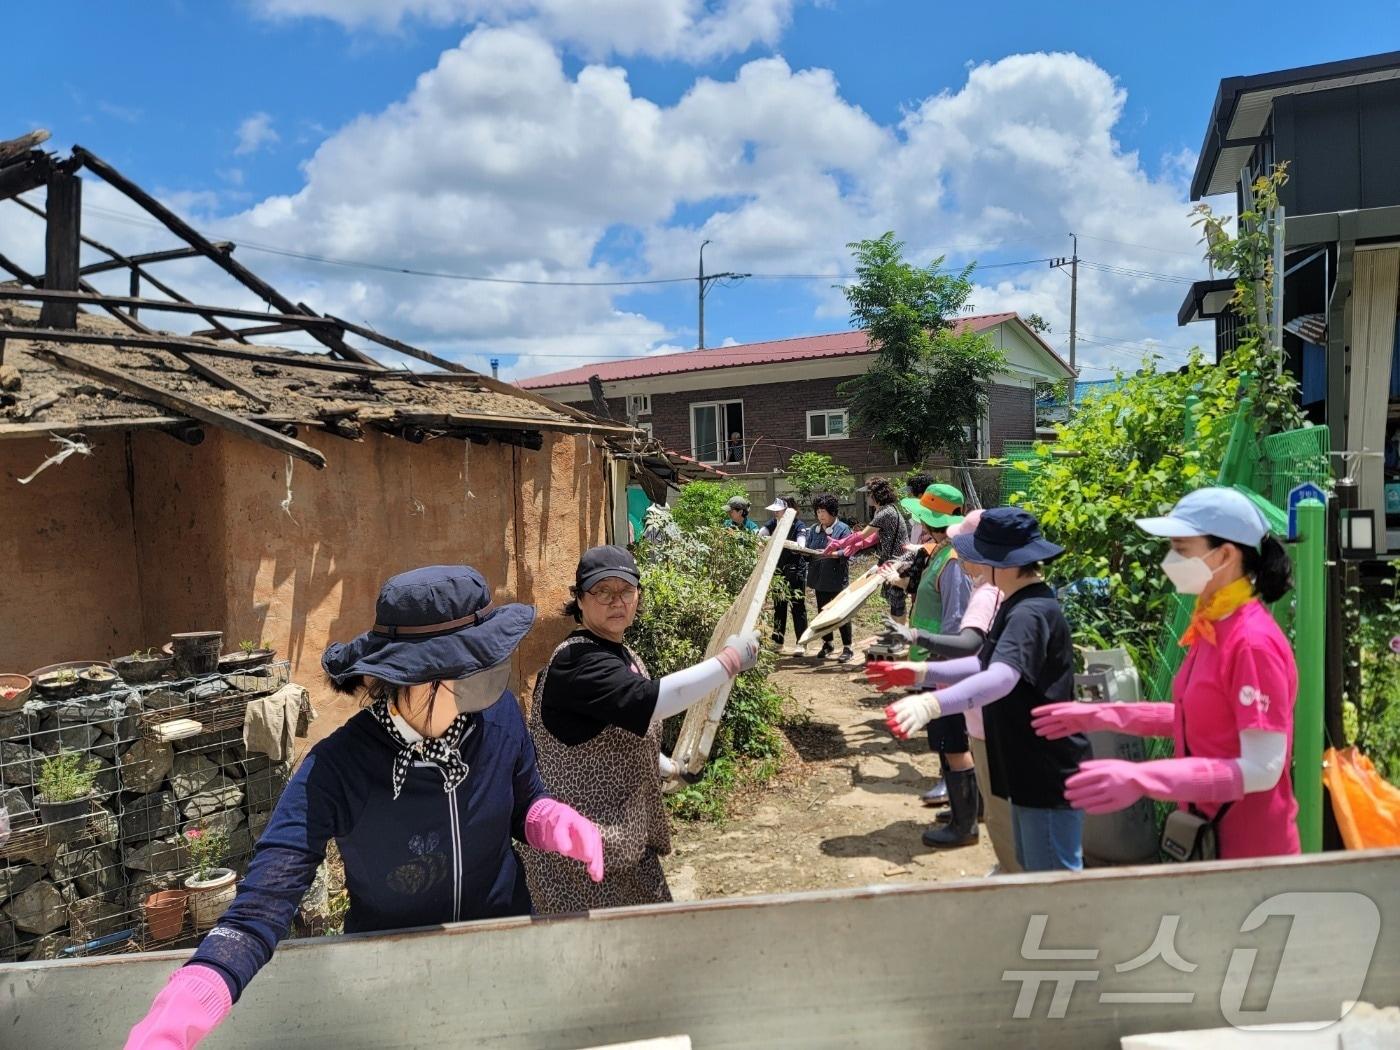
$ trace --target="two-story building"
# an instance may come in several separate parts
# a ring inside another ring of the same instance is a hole
[[[1391,53],[1222,80],[1191,185],[1192,199],[1234,192],[1239,208],[1246,207],[1251,182],[1287,161],[1289,178],[1280,193],[1283,228],[1275,252],[1275,272],[1281,274],[1280,313],[1272,319],[1287,356],[1288,367],[1300,381],[1302,404],[1312,420],[1329,426],[1332,448],[1354,456],[1351,466],[1359,483],[1359,506],[1375,514],[1377,553],[1400,550],[1400,330],[1397,326],[1397,304],[1400,300],[1400,51]],[[1228,308],[1234,281],[1219,279],[1193,284],[1179,312],[1179,323],[1214,319],[1218,353],[1237,345],[1238,320]]]
[[[631,420],[667,447],[734,475],[765,475],[764,484],[750,484],[756,495],[762,493],[796,452],[822,452],[851,470],[859,480],[874,474],[908,470],[910,465],[853,426],[841,384],[864,372],[876,358],[862,329],[834,333],[597,363],[521,380],[519,386],[591,412],[595,406],[588,380],[598,378],[611,417]],[[962,317],[956,325],[986,334],[1005,355],[1006,365],[989,390],[989,408],[974,439],[977,459],[1000,455],[1006,441],[1036,439],[1036,386],[1070,377],[1069,365],[1014,312]]]

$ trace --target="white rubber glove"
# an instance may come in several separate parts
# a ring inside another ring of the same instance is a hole
[[[757,631],[749,631],[739,635],[732,635],[726,638],[724,647],[717,656],[731,677],[735,676],[756,666],[761,644]]]
[[[941,716],[942,710],[935,693],[927,692],[909,695],[885,707],[886,724],[897,738],[905,740]]]

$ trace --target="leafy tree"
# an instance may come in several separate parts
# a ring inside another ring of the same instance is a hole
[[[817,494],[830,493],[842,500],[848,499],[854,490],[854,478],[850,471],[838,464],[830,456],[820,453],[805,452],[793,454],[786,467],[788,481],[800,503],[805,505]]]
[[[727,501],[734,496],[749,497],[746,488],[739,482],[718,482],[696,481],[684,486],[675,502],[670,509],[677,525],[683,530],[723,526],[728,520],[726,509]]]
[[[1067,553],[1049,566],[1057,583],[1087,578],[1106,580],[1113,622],[1103,628],[1104,640],[1141,650],[1149,649],[1158,630],[1169,591],[1157,567],[1163,555],[1162,544],[1132,526],[1135,519],[1162,513],[1187,492],[1215,481],[1241,394],[1234,358],[1217,368],[1196,351],[1182,371],[1158,372],[1150,365],[1133,377],[1120,376],[1118,388],[1086,401],[1062,428],[1052,456],[1044,447],[1042,459],[1018,465],[1032,471],[1028,491],[1012,500],[1036,514],[1050,539],[1067,547]],[[1194,437],[1188,445],[1184,426],[1187,397],[1197,397]]]
[[[1022,318],[1023,323],[1032,330],[1042,335],[1051,333],[1051,327],[1050,323],[1037,313],[1031,313]]]
[[[1259,381],[1254,393],[1254,409],[1261,425],[1261,434],[1300,427],[1304,421],[1298,405],[1298,382],[1283,366],[1283,348],[1272,343],[1271,321],[1276,279],[1273,269],[1273,239],[1278,218],[1279,191],[1288,179],[1286,162],[1276,165],[1272,172],[1255,180],[1250,189],[1252,204],[1237,216],[1235,235],[1229,233],[1229,216],[1217,216],[1206,203],[1193,208],[1193,225],[1201,227],[1206,259],[1212,267],[1235,275],[1235,290],[1229,307],[1241,319],[1242,327],[1233,365],[1238,373],[1251,373]]]
[[[956,273],[944,272],[941,257],[920,268],[903,260],[904,244],[887,231],[880,238],[848,244],[855,256],[857,280],[845,288],[853,324],[865,329],[877,359],[867,372],[841,385],[840,392],[849,397],[853,424],[916,465],[935,452],[945,452],[962,473],[966,488],[972,488],[967,466],[970,433],[974,435],[987,406],[989,384],[1004,366],[1004,357],[986,336],[955,328],[954,321],[971,293],[971,265]]]

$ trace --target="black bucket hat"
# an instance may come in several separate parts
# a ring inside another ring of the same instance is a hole
[[[490,607],[490,590],[481,574],[469,566],[429,566],[396,575],[384,583],[377,598],[374,628],[347,643],[332,643],[323,654],[322,667],[337,684],[355,675],[366,675],[399,686],[457,680],[507,661],[534,624],[536,612],[533,606],[518,604]]]
[[[1042,536],[1036,518],[1026,511],[1011,507],[1002,507],[984,511],[974,532],[954,536],[951,542],[959,557],[967,561],[1002,568],[1020,567],[1050,561],[1064,553],[1064,548],[1050,542]]]

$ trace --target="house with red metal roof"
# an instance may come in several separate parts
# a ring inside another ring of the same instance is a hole
[[[840,385],[869,368],[876,357],[862,329],[596,363],[520,380],[518,386],[590,412],[596,408],[588,381],[596,376],[611,417],[632,420],[666,447],[732,474],[781,472],[795,452],[822,452],[861,475],[903,468],[896,454],[854,428]],[[956,326],[987,334],[1006,356],[1006,367],[991,387],[988,411],[976,436],[976,458],[999,456],[1006,441],[1036,439],[1036,386],[1072,376],[1070,366],[1014,312],[960,317]]]

